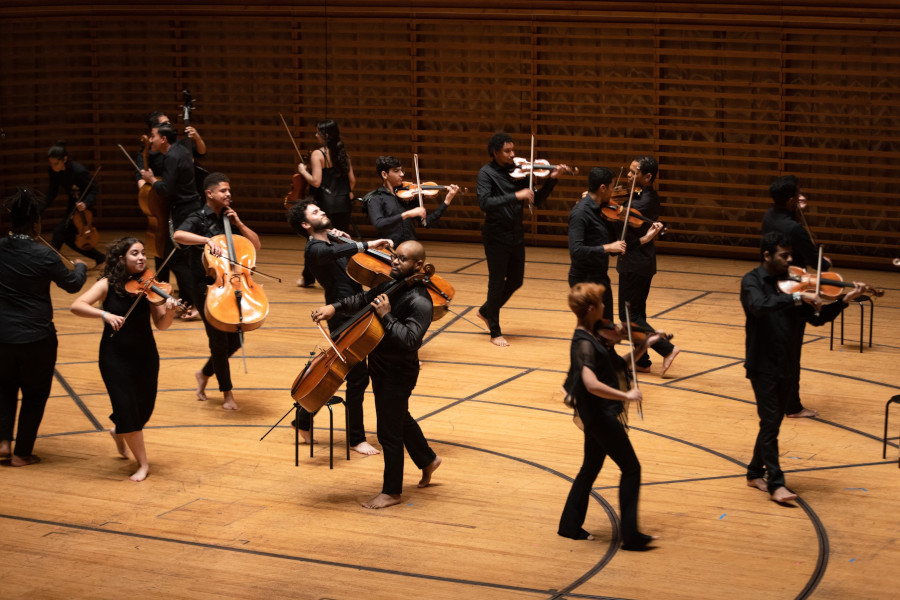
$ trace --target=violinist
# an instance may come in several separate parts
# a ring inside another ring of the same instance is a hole
[[[556,165],[541,188],[536,191],[529,187],[529,178],[514,179],[509,173],[515,168],[515,150],[512,138],[507,133],[497,132],[488,140],[487,149],[491,160],[480,169],[477,176],[477,194],[479,206],[485,213],[485,220],[482,231],[482,239],[489,272],[487,297],[477,314],[489,327],[491,341],[495,346],[506,347],[509,343],[502,334],[499,319],[500,310],[524,281],[525,255],[525,244],[523,218],[525,206],[530,203],[540,206],[556,186],[559,173],[568,170],[567,165]]]
[[[392,248],[391,240],[383,239],[367,242],[357,242],[349,244],[332,244],[327,232],[333,231],[344,237],[346,233],[335,230],[329,217],[314,201],[298,202],[288,212],[288,222],[297,233],[308,236],[305,253],[307,264],[325,291],[325,302],[331,304],[343,298],[362,293],[362,286],[347,275],[346,268],[350,256],[366,249]],[[380,452],[366,441],[363,411],[364,394],[369,382],[367,362],[364,358],[348,373],[345,404],[348,413],[349,429],[347,433],[351,447],[358,453],[370,455]],[[309,412],[301,408],[299,422],[293,423],[307,444],[311,440]],[[347,319],[342,315],[337,315],[328,322],[330,331],[336,331]]]
[[[401,289],[390,298],[383,292],[393,282],[386,282],[366,292],[356,294],[319,308],[312,315],[316,322],[330,319],[339,312],[352,314],[368,305],[372,306],[384,329],[384,336],[369,356],[369,368],[375,400],[377,420],[377,435],[384,457],[383,487],[381,493],[361,505],[366,508],[377,509],[399,504],[401,500],[404,463],[404,447],[422,473],[418,488],[429,486],[434,471],[441,465],[441,459],[430,447],[419,425],[409,412],[409,398],[416,384],[419,372],[418,350],[432,319],[433,308],[432,301],[425,287],[419,283]],[[392,261],[391,276],[393,280],[402,280],[423,272],[425,253],[423,246],[417,241],[407,241],[397,247]]]
[[[785,175],[774,180],[769,189],[773,204],[763,216],[761,231],[763,235],[772,231],[782,232],[789,240],[792,250],[792,265],[803,268],[817,268],[818,258],[818,249],[812,240],[808,231],[803,225],[799,216],[806,206],[807,200],[800,187],[798,179],[793,175]],[[786,407],[786,416],[790,418],[806,418],[818,416],[818,411],[803,406],[799,393],[799,377],[797,387]],[[831,264],[827,258],[823,258],[822,271],[830,270]]]
[[[211,282],[202,263],[202,246],[206,245],[214,256],[222,256],[222,248],[211,239],[215,236],[225,234],[223,221],[226,217],[252,245],[258,251],[261,246],[258,235],[243,222],[231,206],[232,199],[230,181],[224,173],[212,173],[206,177],[203,185],[207,201],[201,209],[188,216],[174,234],[175,243],[192,246],[189,260],[195,284],[193,294],[198,306],[205,306],[208,286]],[[198,386],[196,392],[197,399],[204,402],[207,398],[205,391],[209,379],[214,373],[224,397],[223,410],[237,410],[238,406],[234,398],[233,387],[230,374],[229,357],[241,347],[240,333],[236,332],[224,332],[212,326],[201,309],[201,313],[209,342],[210,357],[201,370],[195,373]]]
[[[143,183],[153,185],[156,192],[168,202],[170,213],[170,232],[176,230],[187,217],[200,208],[201,200],[197,193],[193,161],[190,150],[185,145],[178,143],[176,131],[169,121],[159,122],[151,129],[150,142],[151,150],[163,155],[163,167],[161,175],[157,175],[152,169],[145,169],[140,172]],[[180,296],[185,302],[194,306],[199,306],[193,294],[189,254],[183,249],[177,249],[169,262],[170,268],[177,278]],[[174,247],[167,244],[167,251]],[[148,162],[154,162],[149,157]]]
[[[603,328],[603,315],[606,311],[602,299],[606,292],[603,285],[592,283],[580,283],[572,287],[568,296],[569,307],[577,317],[577,324],[570,347],[570,366],[565,383],[566,404],[573,407],[582,424],[584,433],[584,455],[582,467],[574,480],[560,519],[558,535],[577,540],[594,540],[593,536],[583,528],[592,487],[608,455],[620,469],[619,499],[624,550],[644,550],[656,537],[641,533],[638,529],[638,505],[641,475],[641,467],[627,433],[627,408],[629,403],[642,401],[642,393],[636,386],[629,389],[628,380],[630,375],[624,359],[615,352],[614,345],[623,339],[621,327]],[[647,343],[654,343],[661,335],[653,332],[644,344],[632,350],[636,356],[645,351]]]
[[[644,155],[633,160],[629,168],[629,184],[641,189],[641,193],[633,198],[632,207],[654,223],[645,223],[636,231],[642,236],[652,233],[649,241],[640,245],[632,252],[628,252],[618,259],[616,267],[619,277],[618,307],[620,320],[626,321],[626,302],[630,305],[631,320],[647,331],[655,329],[647,322],[646,305],[653,277],[656,272],[656,256],[654,240],[661,228],[658,224],[661,210],[659,196],[654,187],[658,174],[658,163],[654,157]],[[672,365],[680,350],[667,339],[663,338],[652,346],[653,350],[664,359],[659,377],[663,377]],[[637,363],[637,371],[650,373],[651,361],[645,353]]]
[[[608,274],[609,254],[624,254],[627,248],[633,249],[643,243],[645,238],[652,239],[651,233],[646,234],[643,238],[639,238],[627,228],[626,241],[618,239],[623,223],[609,220],[603,213],[604,208],[608,209],[612,192],[613,171],[603,167],[594,167],[588,175],[588,193],[574,206],[569,215],[568,240],[571,262],[568,279],[570,287],[578,283],[587,282],[602,284],[605,290],[603,301],[605,311],[604,318],[611,321],[613,317],[613,300],[610,281]]]
[[[777,286],[778,280],[786,278],[792,259],[792,248],[788,237],[775,230],[762,236],[760,252],[762,263],[743,277],[741,285],[741,301],[745,315],[746,351],[745,370],[754,392],[759,418],[759,430],[747,474],[747,485],[769,493],[775,502],[789,502],[798,496],[786,487],[785,478],[779,463],[778,434],[786,406],[793,400],[800,374],[800,352],[807,323],[818,327],[833,320],[850,301],[863,293],[864,285],[854,282],[854,288],[839,301],[822,306],[820,297],[813,291],[797,292],[791,295],[780,292]]]
[[[308,166],[302,162],[298,164],[298,172],[309,184],[312,196],[318,205],[328,216],[336,228],[344,232],[349,232],[352,208],[353,190],[357,181],[336,121],[327,119],[317,122],[315,137],[321,146],[310,154]],[[308,256],[304,255],[305,264],[303,274],[297,285],[303,287],[311,287],[315,281],[307,265]]]
[[[65,218],[57,224],[53,231],[51,245],[58,251],[64,243],[77,252],[95,261],[95,267],[101,267],[105,256],[94,247],[84,250],[76,246],[75,241],[77,230],[70,217],[74,211],[92,210],[96,203],[96,197],[98,189],[96,181],[91,183],[92,175],[83,165],[69,159],[65,141],[58,141],[48,150],[49,171],[48,169],[49,183],[44,202],[43,211],[53,202],[62,189],[67,195],[68,199]]]
[[[382,181],[382,186],[366,195],[365,200],[366,211],[379,236],[390,239],[396,246],[405,241],[416,240],[416,224],[424,219],[424,227],[430,227],[442,217],[458,191],[458,185],[449,185],[446,197],[430,215],[419,203],[416,197],[405,201],[397,196],[397,190],[402,186],[405,173],[400,160],[392,156],[379,156],[376,162],[375,169]]]
[[[39,463],[39,457],[33,454],[34,445],[52,384],[57,355],[58,340],[53,322],[53,310],[49,286],[51,281],[68,293],[79,292],[86,279],[87,265],[80,259],[75,260],[74,270],[69,270],[55,251],[34,239],[40,235],[40,213],[43,207],[30,190],[19,189],[0,207],[0,221],[8,225],[9,234],[0,238],[0,360],[0,465],[18,467]],[[20,389],[22,393],[14,451],[12,445]]]
[[[115,426],[110,430],[120,455],[127,460],[129,448],[139,467],[129,478],[133,481],[143,481],[149,474],[149,463],[144,442],[143,429],[153,413],[158,387],[159,357],[150,321],[160,330],[166,330],[173,321],[177,305],[175,299],[170,297],[159,305],[152,305],[143,294],[138,298],[130,297],[125,288],[127,281],[147,270],[147,260],[143,243],[136,238],[127,237],[114,241],[109,247],[103,275],[89,290],[73,302],[70,310],[80,317],[99,319],[104,323],[99,350],[99,368],[112,405],[110,418]]]

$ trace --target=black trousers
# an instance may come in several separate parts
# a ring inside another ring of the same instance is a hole
[[[516,290],[521,287],[524,279],[525,259],[525,243],[513,245],[492,242],[483,238],[483,242],[489,273],[487,298],[485,303],[480,307],[479,312],[487,320],[492,338],[502,336],[499,320],[499,312]]]
[[[369,382],[369,377],[367,365],[367,361],[363,360],[348,372],[346,379],[346,390],[345,403],[349,424],[348,439],[351,446],[355,446],[366,441],[363,406],[364,394]],[[310,431],[310,413],[301,407],[298,419],[291,424],[304,431]]]
[[[771,492],[785,485],[785,479],[779,463],[778,436],[785,409],[796,391],[795,378],[781,378],[774,375],[758,373],[750,373],[749,377],[755,394],[759,419],[759,430],[756,440],[751,461],[748,466],[747,479],[753,479],[767,477],[768,490]]]
[[[166,258],[175,247],[171,237],[167,237],[165,251],[167,256],[161,257],[155,257],[156,278],[161,281],[170,282],[170,273],[174,274],[177,283],[179,296],[186,303],[196,307],[202,313],[203,305],[197,306],[194,301],[196,295],[194,291],[195,280],[190,263],[191,259],[190,254],[191,250],[186,247],[176,250],[164,268],[160,269]]]
[[[224,332],[212,326],[206,319],[205,312],[201,306],[200,312],[207,334],[210,352],[210,357],[202,368],[202,373],[207,377],[215,375],[217,379],[220,391],[224,392],[231,391],[233,387],[230,374],[229,358],[241,347],[240,335],[236,332]],[[205,295],[202,300],[205,304]]]
[[[22,406],[19,413],[14,454],[19,457],[26,458],[32,455],[37,434],[51,389],[57,354],[58,341],[55,333],[39,341],[23,344],[8,344],[0,343],[0,440],[13,440],[13,429],[16,418],[19,389],[22,393]]]
[[[629,303],[631,321],[648,330],[655,330],[646,320],[646,302],[649,295],[653,275],[648,276],[637,273],[628,272],[619,274],[619,292],[618,296],[619,310],[619,317],[622,322],[626,322],[625,309],[626,302]],[[661,356],[665,357],[673,351],[674,347],[669,340],[663,338],[650,347]],[[638,366],[651,366],[651,361],[645,352],[637,362]]]
[[[619,488],[619,501],[624,545],[639,543],[637,516],[641,474],[641,467],[624,427],[615,416],[599,416],[585,423],[584,438],[584,457],[582,467],[574,480],[560,519],[558,534],[566,537],[577,538],[583,526],[593,485],[602,467],[607,455],[619,466],[621,473]]]
[[[434,461],[436,455],[430,447],[419,425],[411,416],[408,409],[410,395],[415,386],[418,375],[417,371],[413,378],[398,378],[386,376],[373,376],[372,381],[377,419],[377,434],[384,459],[384,468],[382,494],[398,495],[402,493],[404,462],[404,447],[418,468],[423,469]]]
[[[602,299],[604,304],[604,309],[603,318],[612,321],[614,318],[613,295],[612,296],[611,282],[607,274],[596,273],[591,275],[582,276],[578,274],[573,274],[570,270],[568,281],[570,288],[579,283],[594,283],[601,284],[606,288]]]
[[[58,250],[65,244],[75,251],[84,256],[93,260],[98,264],[105,261],[105,255],[95,248],[91,248],[87,250],[82,250],[75,245],[75,241],[77,233],[75,226],[67,220],[63,220],[54,228],[51,240],[51,245]]]

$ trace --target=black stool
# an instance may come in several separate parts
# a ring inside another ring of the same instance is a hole
[[[870,318],[869,323],[869,334],[868,347],[872,347],[873,318],[874,314],[874,303],[871,297],[865,295],[861,295],[855,299],[850,301],[850,303],[857,303],[861,310],[860,333],[860,353],[863,353],[864,335],[865,307],[863,303],[868,302],[870,306],[869,314]],[[840,312],[840,343],[844,346],[844,326],[843,311]],[[829,349],[833,351],[834,331],[834,322],[832,319],[831,324],[831,336]]]
[[[883,458],[886,458],[886,452],[887,444],[888,422],[889,408],[891,403],[896,403],[900,404],[900,395],[896,395],[887,401],[885,409],[885,422],[884,426],[883,449]],[[900,468],[900,457],[898,457],[898,468]]]
[[[330,469],[333,469],[333,459],[334,455],[333,440],[334,435],[333,422],[333,406],[339,404],[344,404],[344,399],[338,396],[334,396],[324,404],[329,412],[330,448]],[[349,420],[349,414],[345,407],[346,460],[350,460]],[[314,443],[314,420],[315,414],[310,414],[310,457],[313,457]]]

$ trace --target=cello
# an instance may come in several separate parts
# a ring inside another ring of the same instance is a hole
[[[138,203],[141,210],[147,218],[148,222],[147,229],[145,234],[147,247],[152,248],[155,257],[166,257],[166,245],[168,237],[169,204],[167,200],[155,191],[153,184],[144,184],[139,190]],[[145,169],[149,169],[149,153],[150,143],[148,135],[142,135],[140,140],[143,145],[141,155]],[[126,151],[120,146],[127,157],[131,160]]]
[[[298,404],[311,413],[314,413],[327,403],[343,382],[350,370],[369,355],[380,342],[384,335],[384,329],[373,305],[369,304],[358,312],[341,327],[331,334],[332,342],[330,346],[308,361],[304,368],[296,378],[291,388],[291,396]],[[383,293],[391,297],[404,288],[434,275],[434,266],[426,262],[422,273],[415,273],[407,278],[393,281]]]
[[[203,261],[208,273],[215,281],[207,287],[206,302],[204,308],[207,320],[214,328],[227,332],[242,332],[256,329],[262,325],[268,313],[269,307],[267,298],[262,285],[254,282],[251,277],[251,271],[255,268],[256,252],[252,243],[245,237],[232,234],[230,219],[224,216],[223,221],[225,233],[212,237],[211,241],[221,247],[225,251],[225,256],[214,256],[208,245],[204,247]]]

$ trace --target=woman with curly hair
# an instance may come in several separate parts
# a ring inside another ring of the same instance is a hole
[[[129,478],[134,481],[143,481],[149,475],[149,465],[143,439],[143,427],[151,416],[156,400],[159,366],[159,357],[150,323],[151,319],[158,330],[167,329],[173,321],[177,304],[171,297],[159,305],[151,305],[147,298],[142,296],[126,320],[125,316],[135,301],[124,289],[128,280],[144,272],[147,262],[143,243],[135,238],[127,237],[115,241],[108,248],[104,271],[98,281],[72,304],[71,311],[78,316],[102,319],[104,327],[99,350],[99,364],[101,375],[108,391],[113,411],[110,417],[115,426],[110,431],[123,458],[128,458],[128,447],[138,463],[138,469]],[[101,307],[93,306],[99,302]]]

